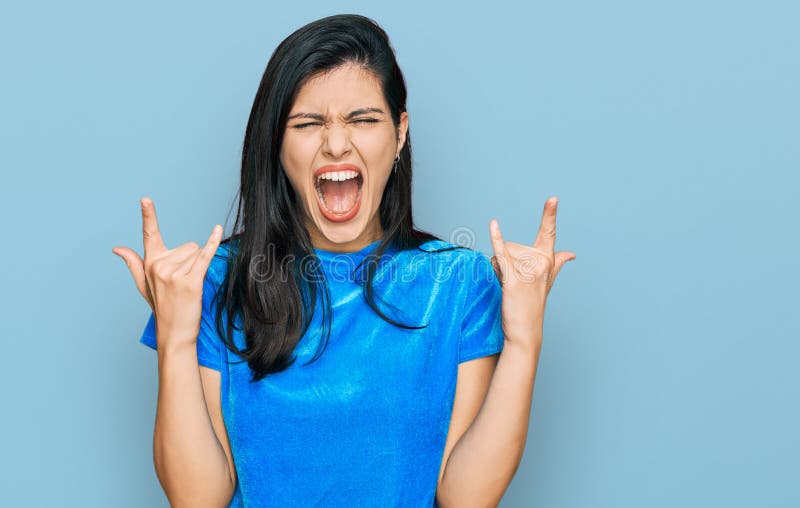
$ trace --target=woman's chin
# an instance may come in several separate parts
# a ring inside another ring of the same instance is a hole
[[[321,232],[327,242],[343,246],[354,241],[359,237],[360,229],[354,225],[351,227],[341,226],[332,230],[329,228],[322,228]]]
[[[320,232],[326,241],[331,243],[344,245],[357,240],[362,234],[365,228],[365,223],[361,218],[361,214],[356,212],[352,217],[346,220],[334,221],[329,220],[325,214],[319,213],[315,221]]]

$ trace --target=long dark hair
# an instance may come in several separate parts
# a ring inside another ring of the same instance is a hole
[[[329,340],[331,319],[330,296],[297,204],[297,198],[280,162],[279,157],[287,117],[299,90],[309,79],[343,65],[352,63],[371,71],[378,78],[396,130],[402,113],[406,110],[407,89],[387,34],[374,20],[360,15],[340,14],[316,20],[298,29],[279,44],[269,61],[256,94],[247,125],[243,148],[237,213],[232,235],[223,241],[229,248],[227,271],[217,293],[216,327],[227,346],[250,365],[254,383],[269,374],[283,371],[294,363],[293,351],[308,328],[317,302],[318,294],[322,295],[324,340],[311,362],[320,357]],[[384,236],[362,263],[365,269],[363,289],[369,306],[385,320],[396,326],[410,329],[423,327],[399,323],[386,316],[375,304],[373,276],[383,254],[390,245],[399,251],[419,248],[425,241],[441,238],[413,227],[411,198],[412,164],[410,135],[408,131],[396,171],[392,171],[379,206],[380,221]],[[233,335],[237,312],[241,317],[241,329],[245,331],[246,348],[241,350],[234,344]],[[267,267],[268,273],[254,277],[255,266]],[[227,311],[227,329],[223,331],[222,309]]]

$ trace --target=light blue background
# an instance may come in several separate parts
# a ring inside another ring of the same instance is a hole
[[[476,247],[491,255],[487,222],[497,216],[507,240],[532,243],[547,196],[560,197],[557,249],[573,250],[578,258],[563,269],[550,297],[525,456],[501,507],[701,507],[800,506],[800,377],[798,373],[798,171],[800,167],[800,8],[796,2],[616,1],[600,2],[453,4],[318,2],[207,4],[190,3],[26,2],[0,9],[0,165],[2,172],[3,259],[2,466],[0,477],[3,506],[167,507],[153,468],[151,444],[157,388],[156,355],[137,342],[149,313],[121,259],[110,253],[115,244],[141,249],[139,197],[153,197],[168,246],[206,239],[215,223],[225,223],[238,183],[239,157],[248,113],[264,67],[277,44],[299,26],[330,13],[355,12],[374,17],[389,33],[408,84],[411,133],[415,159],[414,204],[418,225],[447,238],[460,227],[475,231]]]

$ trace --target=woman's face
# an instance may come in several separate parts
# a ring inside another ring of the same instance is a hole
[[[302,207],[305,223],[314,246],[321,249],[345,252],[355,251],[379,239],[382,235],[379,214],[379,205],[396,157],[405,142],[407,127],[407,112],[402,113],[399,125],[395,128],[378,80],[371,72],[353,65],[346,65],[308,81],[300,90],[289,114],[279,158]]]

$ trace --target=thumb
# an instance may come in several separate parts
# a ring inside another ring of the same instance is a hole
[[[576,255],[574,253],[567,251],[560,251],[555,254],[554,258],[555,264],[554,274],[557,274],[563,265],[572,260],[576,259]]]
[[[561,268],[568,262],[576,259],[575,254],[567,251],[560,251],[555,254],[554,258],[554,268],[552,274],[552,278],[550,282],[550,287],[553,284]]]
[[[141,257],[134,251],[126,247],[115,247],[111,252],[121,257],[126,264],[134,280],[136,287],[152,308],[152,303],[149,296],[143,261]]]

